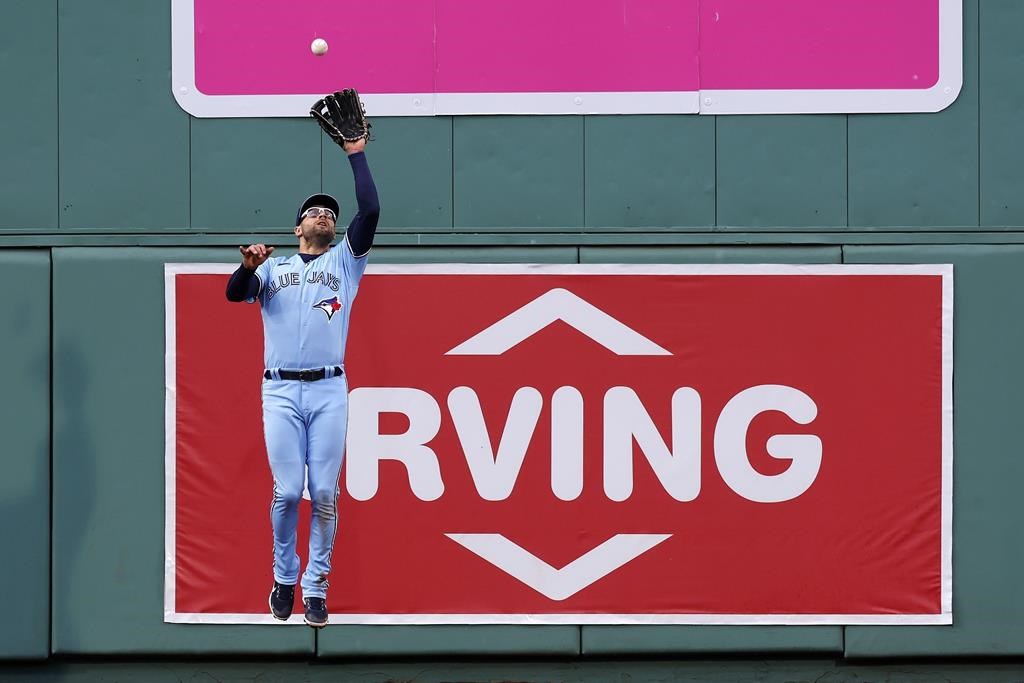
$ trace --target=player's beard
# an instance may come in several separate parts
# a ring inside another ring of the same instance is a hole
[[[327,225],[326,227],[315,224],[307,228],[303,228],[303,239],[307,245],[315,249],[323,249],[329,246],[336,236],[336,232],[333,226]]]

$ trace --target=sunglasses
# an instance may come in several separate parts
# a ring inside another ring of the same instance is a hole
[[[315,218],[324,215],[332,221],[336,221],[336,215],[331,209],[320,207],[312,207],[303,212],[301,216],[303,219],[308,217]]]

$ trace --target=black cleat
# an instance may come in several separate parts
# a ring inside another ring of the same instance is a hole
[[[279,620],[286,621],[291,615],[293,610],[295,586],[281,584],[275,581],[274,586],[269,597],[269,604],[273,617]]]
[[[328,612],[324,598],[314,597],[304,598],[305,613],[304,616],[305,623],[314,628],[321,628],[327,625],[328,621]]]

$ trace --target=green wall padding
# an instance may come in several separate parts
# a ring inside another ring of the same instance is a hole
[[[701,117],[689,115],[659,116],[589,116],[585,118],[585,211],[587,228],[625,228],[714,225],[715,221],[715,117]]]
[[[828,115],[788,116],[721,116],[717,124],[717,225],[750,227],[779,226],[805,228],[847,225],[847,168],[846,117]]]
[[[7,104],[0,115],[0,146],[5,160],[0,167],[0,231],[8,229],[48,229],[57,225],[58,137],[57,82],[58,78],[57,49],[57,0],[5,0],[0,25],[0,89],[6,96]]]
[[[43,659],[49,654],[50,593],[50,324],[50,260],[48,250],[0,250],[0,268],[7,283],[22,283],[17,287],[7,287],[0,301],[0,351],[5,359],[0,397],[0,461],[4,469],[0,480],[0,535],[5,547],[0,564],[0,581],[7,618],[0,622],[0,658]]]
[[[59,226],[66,229],[115,230],[179,230],[189,226],[189,117],[174,101],[170,86],[171,51],[169,3],[164,0],[59,0],[59,21],[55,29],[59,38],[59,124],[55,133],[59,136]]]
[[[321,163],[320,128],[310,119],[193,119],[191,129],[191,199],[193,228],[209,231],[226,231],[267,230],[286,233],[294,227],[296,212],[303,199],[321,191]]]
[[[456,227],[525,228],[548,230],[581,227],[583,223],[583,118],[571,116],[495,116],[491,117],[457,117],[454,121],[453,139],[454,161],[454,223]]]
[[[1016,0],[985,0],[979,7],[979,51],[980,72],[978,81],[979,97],[981,224],[985,226],[1007,226],[1024,224],[1024,166],[1021,162],[1021,149],[1024,138],[1024,82],[1019,75],[1024,72],[1024,43],[1021,39],[1021,32],[1024,27],[1024,4]]]

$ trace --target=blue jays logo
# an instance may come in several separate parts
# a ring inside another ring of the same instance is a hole
[[[324,299],[313,305],[313,307],[322,310],[330,321],[335,313],[341,310],[342,306],[337,296],[335,296],[328,299]]]

